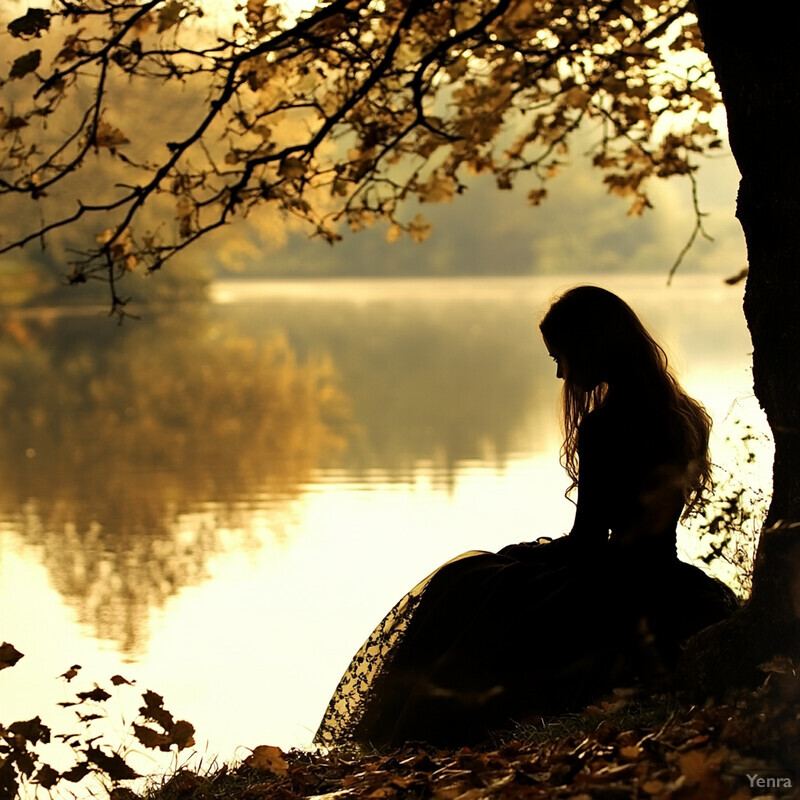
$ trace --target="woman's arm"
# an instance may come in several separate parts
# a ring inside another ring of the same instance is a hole
[[[579,469],[577,505],[575,519],[569,538],[581,546],[591,549],[601,547],[607,543],[611,524],[611,512],[615,499],[614,492],[620,488],[617,482],[616,448],[620,445],[609,434],[608,428],[596,414],[591,414],[583,420],[579,431],[578,446]]]

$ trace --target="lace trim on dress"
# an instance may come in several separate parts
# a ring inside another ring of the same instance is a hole
[[[355,655],[335,691],[330,701],[314,738],[315,743],[328,747],[339,746],[352,742],[376,683],[389,668],[425,590],[438,569],[403,596],[382,620]],[[451,559],[448,564],[485,551],[470,551]]]

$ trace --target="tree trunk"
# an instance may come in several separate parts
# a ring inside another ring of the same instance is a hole
[[[751,599],[732,619],[697,635],[686,650],[685,668],[695,684],[706,690],[719,690],[727,684],[755,678],[758,664],[780,654],[800,657],[800,157],[797,146],[800,135],[800,81],[796,61],[796,38],[800,25],[800,7],[790,0],[768,5],[769,19],[716,0],[696,0],[696,9],[707,52],[713,64],[727,111],[731,147],[741,174],[736,213],[745,233],[749,264],[744,309],[753,344],[754,389],[774,434],[773,498],[758,548]]]

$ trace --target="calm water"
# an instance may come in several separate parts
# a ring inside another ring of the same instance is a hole
[[[569,530],[572,512],[558,460],[559,432],[556,415],[559,385],[535,326],[553,293],[575,283],[563,278],[237,283],[215,286],[214,305],[115,327],[103,316],[8,320],[0,348],[0,594],[0,637],[27,655],[16,667],[0,674],[0,721],[41,716],[59,729],[56,703],[119,672],[137,685],[113,700],[111,739],[135,713],[137,692],[149,688],[163,694],[168,709],[196,724],[199,751],[229,759],[238,747],[307,745],[348,658],[396,598],[441,562],[464,549],[487,549]],[[629,300],[666,344],[688,390],[705,402],[716,419],[715,462],[733,465],[743,424],[767,429],[751,393],[748,337],[741,311],[741,288],[724,286],[720,278],[679,277],[671,289],[659,278],[610,279],[603,283]],[[769,480],[767,443],[751,480],[761,486]],[[54,678],[73,664],[82,664],[82,675],[69,686]],[[702,549],[688,530],[681,542],[687,559]]]

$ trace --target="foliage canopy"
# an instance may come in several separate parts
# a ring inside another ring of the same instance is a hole
[[[130,269],[152,270],[205,235],[260,206],[269,206],[333,243],[346,225],[355,230],[384,220],[389,241],[406,234],[421,242],[431,229],[422,215],[403,214],[403,201],[446,202],[465,190],[469,174],[491,173],[501,189],[510,189],[521,172],[537,178],[527,200],[536,206],[546,197],[546,183],[565,161],[578,129],[591,131],[590,157],[611,192],[629,199],[631,215],[648,208],[648,180],[693,173],[695,155],[721,145],[712,112],[721,101],[687,0],[333,0],[299,13],[267,0],[222,8],[195,0],[56,0],[50,9],[31,7],[7,24],[4,47],[11,54],[0,115],[0,193],[34,203],[37,211],[1,236],[0,252],[79,227],[93,231],[94,241],[81,240],[69,279],[75,283],[97,276],[109,281],[115,311],[124,310],[117,283]],[[145,95],[148,102],[126,110],[131,97]]]

